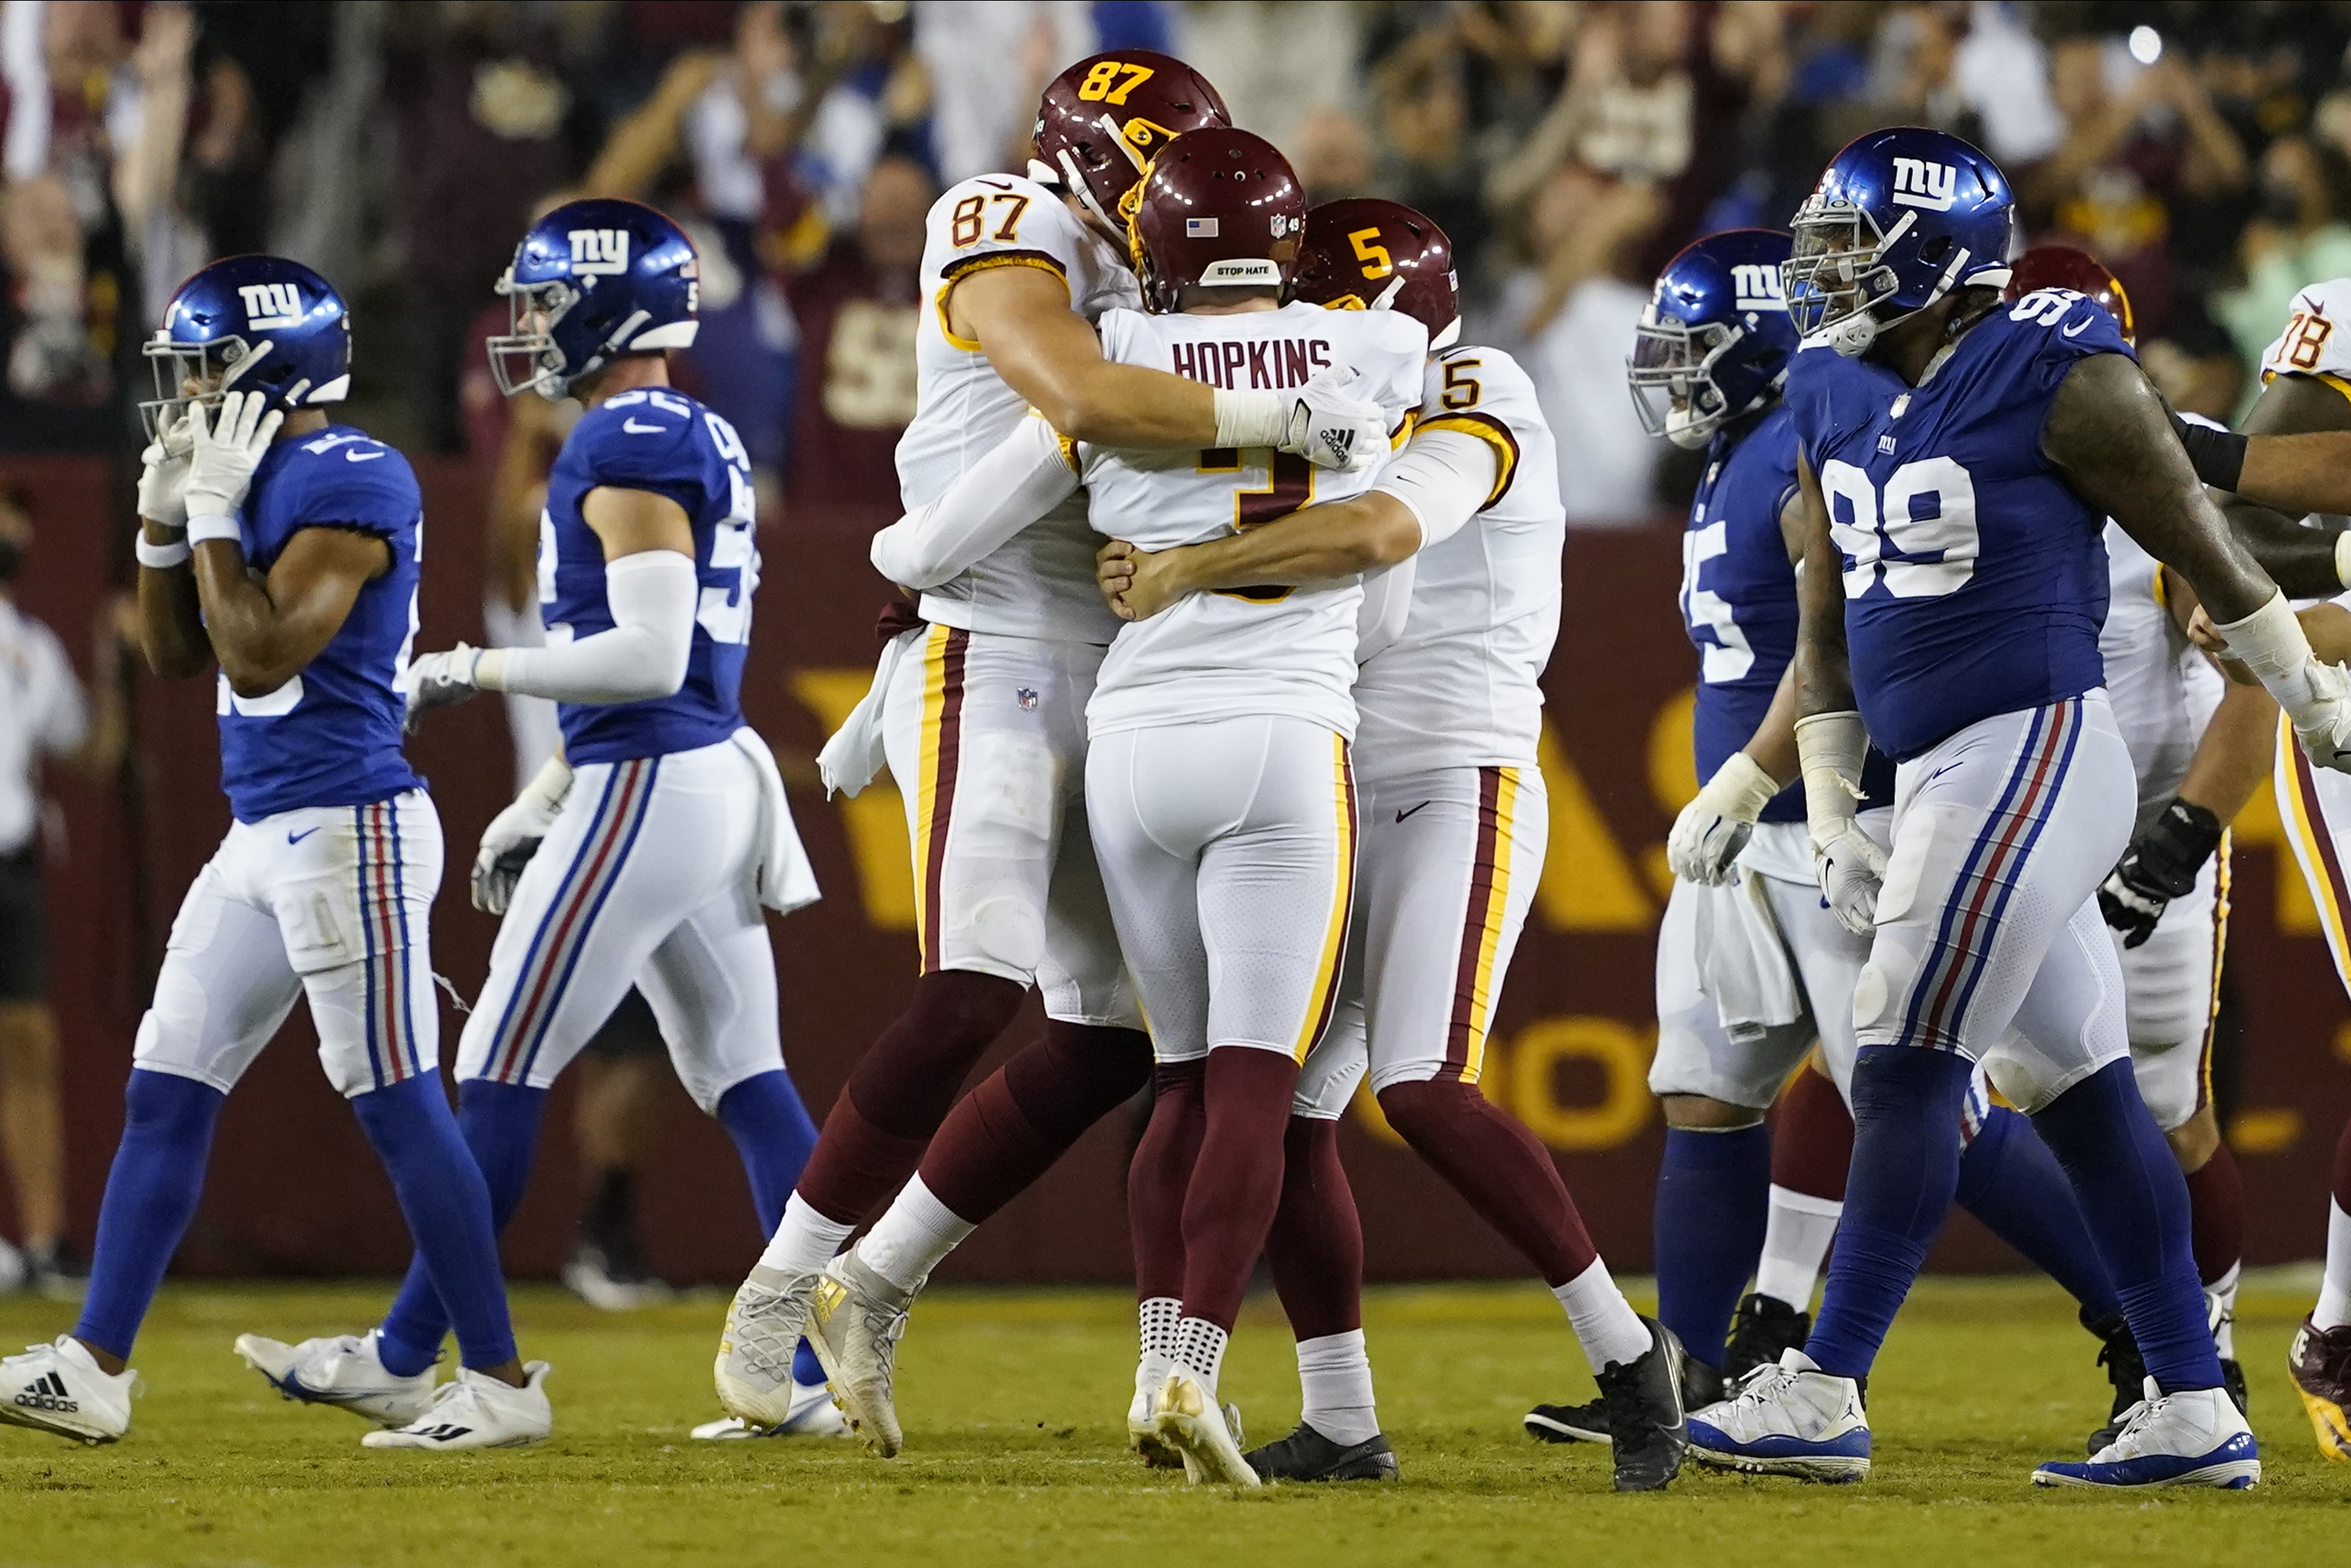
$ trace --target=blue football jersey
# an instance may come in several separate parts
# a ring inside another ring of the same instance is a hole
[[[2001,308],[1964,334],[1922,386],[1913,389],[1886,366],[1808,345],[1792,362],[1786,395],[1799,438],[1818,476],[1843,563],[1848,647],[1857,704],[1876,743],[1899,760],[1917,756],[1972,722],[2079,695],[2103,683],[2097,640],[2109,593],[2100,514],[2076,495],[2041,450],[2041,433],[2057,389],[2076,361],[2092,354],[2130,352],[2111,316],[2071,291],[2043,290]]]
[[[249,566],[266,572],[297,532],[312,528],[348,528],[381,537],[392,551],[392,570],[363,585],[340,630],[314,659],[277,691],[259,697],[237,697],[224,674],[217,685],[223,782],[236,819],[248,823],[288,810],[374,803],[418,786],[402,750],[402,679],[416,626],[422,536],[421,492],[403,455],[350,426],[336,424],[313,436],[273,444],[256,472],[243,511],[243,548]]]
[[[605,632],[614,625],[606,598],[603,547],[580,513],[585,496],[599,486],[650,491],[674,500],[691,521],[700,591],[687,670],[682,687],[669,697],[617,705],[559,705],[567,757],[576,765],[653,757],[723,742],[743,725],[738,700],[759,569],[750,466],[745,447],[729,423],[692,398],[669,389],[645,388],[617,394],[585,413],[567,439],[549,476],[538,572],[541,610],[551,644]]]
[[[1701,657],[1692,727],[1697,776],[1703,782],[1750,739],[1762,722],[1795,648],[1799,615],[1795,575],[1780,524],[1781,514],[1796,487],[1794,427],[1783,403],[1749,424],[1734,424],[1714,436],[1685,536],[1681,605],[1687,633]],[[1865,807],[1892,803],[1892,770],[1886,758],[1873,748],[1864,768]],[[1776,795],[1761,815],[1763,821],[1801,821],[1807,815],[1800,779]]]

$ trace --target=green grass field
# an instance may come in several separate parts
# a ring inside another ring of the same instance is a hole
[[[546,1288],[519,1295],[524,1354],[553,1362],[558,1435],[538,1448],[466,1457],[364,1451],[353,1416],[283,1403],[230,1353],[234,1334],[250,1329],[289,1339],[363,1327],[384,1301],[381,1287],[175,1286],[166,1291],[139,1347],[148,1390],[127,1441],[99,1449],[0,1427],[0,1563],[546,1564],[581,1568],[754,1557],[767,1562],[1092,1563],[1140,1553],[1194,1562],[1797,1564],[1944,1561],[1957,1549],[1991,1564],[2339,1561],[2351,1470],[2319,1459],[2282,1365],[2302,1293],[2249,1296],[2238,1328],[2268,1469],[2258,1491],[2114,1496],[2033,1491],[2025,1479],[2036,1459],[2074,1455],[2105,1405],[2090,1343],[2053,1286],[2036,1282],[1936,1281],[1915,1295],[1872,1381],[1877,1470],[1865,1486],[1832,1489],[1688,1471],[1667,1496],[1614,1497],[1604,1450],[1532,1444],[1517,1421],[1532,1400],[1589,1397],[1592,1385],[1553,1303],[1533,1287],[1447,1287],[1375,1291],[1366,1314],[1385,1425],[1405,1466],[1401,1486],[1186,1491],[1178,1475],[1141,1469],[1122,1446],[1133,1354],[1130,1301],[1112,1291],[940,1291],[925,1301],[904,1343],[901,1383],[909,1448],[895,1462],[871,1461],[848,1442],[693,1443],[687,1428],[715,1414],[707,1377],[721,1302],[712,1298],[625,1318],[601,1316]],[[1251,1305],[1223,1378],[1259,1441],[1286,1432],[1299,1410],[1288,1340],[1270,1301]],[[0,1344],[53,1335],[67,1315],[47,1302],[0,1300]]]

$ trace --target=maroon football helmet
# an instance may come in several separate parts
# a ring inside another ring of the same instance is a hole
[[[1042,95],[1033,133],[1036,158],[1114,233],[1124,230],[1133,195],[1153,157],[1177,136],[1198,129],[1230,125],[1226,105],[1213,86],[1187,65],[1166,55],[1145,50],[1123,50],[1081,59],[1053,78]]]
[[[2082,294],[2108,311],[2115,319],[2126,341],[2135,343],[2135,324],[2130,299],[2121,281],[2098,260],[2079,249],[2062,246],[2038,246],[2025,252],[2012,263],[2011,278],[2003,296],[2011,301],[2040,289],[2061,288]]]
[[[1447,347],[1458,339],[1460,322],[1458,281],[1447,236],[1430,218],[1401,203],[1377,198],[1352,198],[1321,204],[1309,212],[1303,246],[1292,288],[1293,298],[1333,308],[1392,309],[1412,316],[1428,329],[1432,350]]]
[[[1178,310],[1181,289],[1188,286],[1280,287],[1287,298],[1308,217],[1303,189],[1285,157],[1265,140],[1235,128],[1217,127],[1186,133],[1154,159],[1142,184],[1128,229],[1130,247],[1146,305],[1156,313]]]

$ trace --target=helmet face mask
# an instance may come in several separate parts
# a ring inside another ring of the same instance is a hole
[[[1839,353],[1856,354],[1869,347],[1880,327],[1893,323],[1876,315],[1876,303],[1899,291],[1899,278],[1882,260],[1892,240],[1901,237],[1902,223],[1889,239],[1871,214],[1844,201],[1808,199],[1791,224],[1795,246],[1782,270],[1782,287],[1792,321],[1802,338],[1829,331]],[[1857,340],[1859,346],[1847,351],[1844,344]]]
[[[1717,365],[1746,335],[1742,329],[1719,322],[1693,325],[1658,312],[1653,304],[1635,328],[1635,346],[1626,367],[1637,413],[1648,435],[1663,435],[1678,447],[1692,450],[1703,447],[1730,414],[1728,399],[1714,377]]]
[[[494,378],[507,397],[532,389],[551,402],[572,395],[578,383],[622,355],[691,348],[698,332],[698,258],[689,236],[664,214],[640,203],[591,197],[558,207],[530,226],[496,287],[509,305],[509,332],[488,340],[486,350]]]
[[[1767,408],[1782,388],[1800,340],[1781,287],[1790,253],[1790,236],[1772,230],[1747,229],[1721,232],[1695,242],[1675,256],[1661,273],[1635,329],[1635,344],[1625,361],[1628,388],[1645,429],[1685,449],[1702,449],[1725,425]]]
[[[563,357],[555,348],[553,329],[581,295],[569,281],[554,280],[535,285],[515,285],[511,267],[495,286],[509,303],[509,332],[488,339],[487,350],[494,380],[503,396],[511,398],[525,390],[536,391],[550,401],[559,401],[569,395],[563,374]]]

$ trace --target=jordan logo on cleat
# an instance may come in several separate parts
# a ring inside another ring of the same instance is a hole
[[[60,1375],[53,1372],[26,1385],[15,1396],[13,1403],[21,1407],[55,1413],[76,1413],[78,1409],[78,1402],[70,1397]]]

